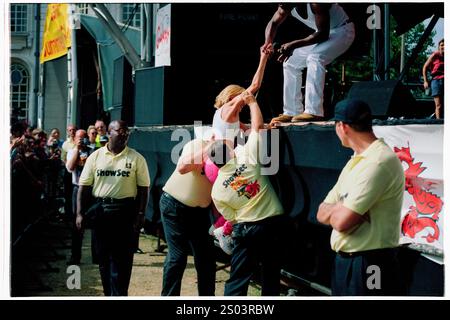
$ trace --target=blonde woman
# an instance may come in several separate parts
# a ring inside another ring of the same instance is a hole
[[[241,128],[244,132],[249,128],[239,121],[239,113],[246,104],[243,98],[243,94],[245,91],[249,92],[253,95],[257,92],[261,85],[267,61],[271,55],[260,50],[260,59],[258,67],[251,84],[247,89],[235,84],[230,85],[223,89],[216,98],[214,105],[217,109],[214,116],[212,125],[215,139],[218,140],[224,139],[233,141]],[[225,253],[231,255],[233,246],[231,235],[233,228],[231,222],[226,221],[217,209],[213,206],[214,223],[208,232],[218,240],[220,246]],[[207,159],[204,166],[205,175],[213,185],[218,173],[218,167],[209,159]]]
[[[234,140],[234,137],[238,134],[239,129],[246,130],[247,128],[244,124],[240,123],[239,114],[245,104],[241,95],[245,90],[253,94],[257,92],[261,85],[267,61],[270,56],[270,53],[264,53],[261,49],[260,54],[260,59],[258,67],[250,86],[246,89],[238,85],[233,84],[226,87],[222,90],[216,98],[214,106],[217,109],[214,115],[212,127],[215,135],[215,139],[225,139]]]

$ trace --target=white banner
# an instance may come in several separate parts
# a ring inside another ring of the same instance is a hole
[[[155,58],[155,67],[162,66],[170,66],[171,64],[170,46],[171,40],[171,5],[169,4],[158,10],[156,18],[156,35]]]
[[[444,212],[443,193],[443,141],[444,125],[414,125],[388,126],[375,126],[374,131],[377,136],[383,138],[388,145],[393,148],[402,163],[405,173],[405,191],[402,211],[400,244],[411,243],[421,246],[430,246],[442,253],[443,247],[443,216]]]

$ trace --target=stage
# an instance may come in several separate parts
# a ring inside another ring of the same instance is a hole
[[[329,239],[331,229],[317,222],[316,217],[317,208],[336,181],[344,165],[352,155],[352,150],[342,147],[335,133],[334,121],[309,123],[282,124],[275,129],[267,131],[272,144],[268,143],[268,156],[271,161],[266,164],[266,168],[277,168],[276,173],[271,176],[271,180],[291,222],[291,229],[286,231],[290,239],[282,249],[286,254],[284,273],[291,276],[292,282],[313,283],[323,288],[330,288],[330,272],[334,253],[330,250]],[[386,143],[394,148],[408,148],[415,162],[422,162],[427,169],[418,178],[424,181],[431,181],[435,187],[432,193],[442,197],[443,120],[394,120],[374,120],[374,130],[377,135],[385,139]],[[182,126],[166,126],[134,127],[128,144],[144,155],[148,164],[152,183],[147,219],[150,224],[159,225],[159,209],[158,205],[162,187],[175,168],[173,149],[181,150],[181,146],[194,136],[194,125],[184,125]],[[403,247],[400,256],[409,295],[443,296],[443,287],[442,238],[429,229],[419,230],[414,235],[404,228],[402,236]],[[414,205],[414,195],[405,190],[404,203],[402,214],[406,214],[409,207]],[[425,243],[421,240],[423,235],[428,235],[432,242]],[[440,230],[442,221],[438,219],[435,227]],[[426,258],[424,252],[432,253]]]

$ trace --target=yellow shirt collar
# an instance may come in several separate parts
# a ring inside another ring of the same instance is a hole
[[[383,138],[378,138],[377,140],[373,141],[371,145],[359,155],[355,154],[351,157],[350,169],[352,169],[363,159],[368,157],[368,156],[377,145],[379,145],[379,143],[384,143],[384,142]]]
[[[108,144],[109,144],[108,142],[105,146],[105,154],[109,154],[113,156],[114,157],[118,157],[122,155],[126,155],[127,154],[129,150],[128,146],[125,146],[125,147],[120,153],[115,155],[108,149]]]

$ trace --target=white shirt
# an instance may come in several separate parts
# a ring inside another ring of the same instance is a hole
[[[345,12],[342,7],[337,4],[332,4],[329,12],[330,16],[330,29],[336,28],[342,25],[345,21],[349,19],[347,14]],[[311,8],[311,4],[307,4],[307,13],[308,15],[306,19],[302,18],[297,11],[295,6],[291,12],[292,16],[294,17],[309,27],[315,30],[318,30],[315,20],[315,16]]]
[[[238,135],[240,127],[240,125],[239,121],[233,122],[234,123],[229,123],[223,120],[221,116],[222,107],[215,112],[212,125],[215,137],[216,140],[225,139],[230,140],[234,140],[234,138]]]

